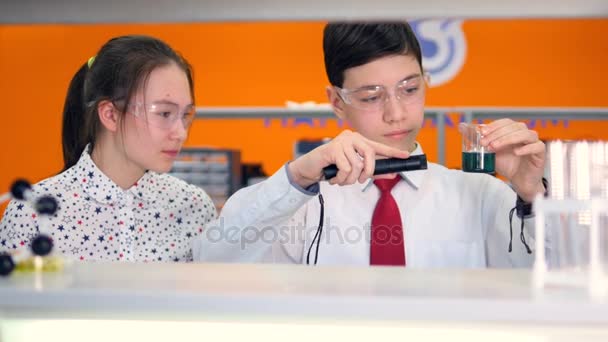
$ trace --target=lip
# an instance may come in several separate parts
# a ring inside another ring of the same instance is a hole
[[[162,153],[170,157],[175,158],[179,154],[179,150],[163,150]]]
[[[408,130],[397,130],[399,131],[394,131],[383,135],[385,136],[385,137],[393,139],[400,139],[408,135],[411,132]]]

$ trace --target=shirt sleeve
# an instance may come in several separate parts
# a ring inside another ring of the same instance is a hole
[[[7,207],[0,223],[0,251],[5,252],[17,249],[30,244],[32,239],[36,236],[39,230],[37,215],[32,207],[28,203],[16,200],[12,200]]]
[[[204,232],[195,241],[193,245],[194,261],[234,262],[301,263],[304,242],[306,203],[319,191],[315,187],[304,189],[294,186],[290,180],[286,165],[266,180],[240,190],[230,197],[224,206],[220,216],[206,226]]]

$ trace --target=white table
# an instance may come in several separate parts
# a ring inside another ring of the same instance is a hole
[[[293,341],[335,336],[341,340],[374,340],[379,333],[431,340],[435,338],[457,340],[528,341],[568,341],[576,337],[586,341],[608,341],[608,302],[590,299],[585,289],[549,288],[536,294],[530,285],[532,273],[528,270],[438,270],[426,271],[389,268],[341,268],[276,265],[76,263],[59,274],[15,274],[0,281],[0,336],[10,340],[37,338],[37,333],[67,341],[73,333],[75,341],[83,335],[101,340],[118,337],[140,340],[164,340],[185,334],[182,338],[219,336],[223,339],[250,339],[258,333],[263,340]]]

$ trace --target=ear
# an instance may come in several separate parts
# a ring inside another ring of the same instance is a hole
[[[336,89],[332,86],[327,86],[326,88],[326,92],[328,99],[333,111],[338,118],[344,120],[345,120],[345,116],[344,103],[342,99],[340,97]]]
[[[119,113],[112,102],[108,100],[104,100],[99,102],[97,109],[98,115],[101,123],[108,131],[115,132],[118,130],[119,117]]]

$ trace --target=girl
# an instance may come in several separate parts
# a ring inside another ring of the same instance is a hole
[[[192,261],[191,240],[201,233],[205,224],[216,217],[216,210],[210,198],[203,190],[164,173],[169,171],[186,138],[195,113],[192,70],[188,62],[164,42],[148,36],[123,36],[109,40],[95,56],[83,65],[71,81],[64,108],[63,133],[64,170],[61,174],[47,179],[34,186],[35,195],[51,194],[59,201],[59,211],[45,223],[50,231],[57,251],[65,256],[81,260],[170,261]],[[9,204],[0,225],[0,250],[10,250],[28,244],[38,231],[41,223],[30,206],[14,201]]]

